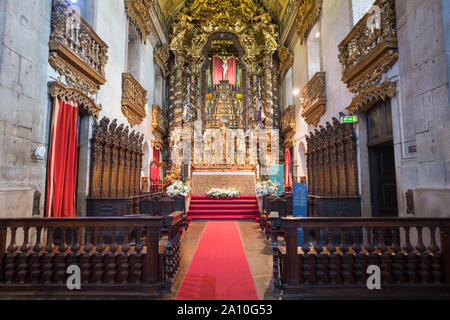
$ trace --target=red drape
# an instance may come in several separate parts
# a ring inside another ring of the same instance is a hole
[[[287,187],[291,186],[290,171],[290,166],[291,156],[290,151],[291,150],[287,149],[285,151],[285,173],[284,182],[284,186]]]
[[[213,80],[213,86],[214,86],[220,82],[222,79],[223,81],[223,62],[220,58],[216,57],[213,57],[213,68],[212,72]]]
[[[235,86],[236,84],[236,59],[234,58],[229,58],[227,62],[228,66],[226,77],[226,80],[229,80],[232,85]]]
[[[78,106],[77,102],[66,103],[55,99],[53,109],[50,148],[47,173],[46,206],[45,213],[46,217],[76,217],[76,204],[75,197],[76,193],[78,145],[77,141],[78,133],[78,121],[79,117]]]
[[[158,162],[160,162],[160,152],[158,148],[154,148],[153,153],[153,163],[150,167],[150,175],[152,183],[153,184],[157,184],[159,181],[159,167],[155,164]]]
[[[223,60],[218,57],[213,57],[213,85],[219,84],[218,83],[222,80],[224,80],[223,77]],[[235,86],[236,84],[236,58],[228,58],[227,63],[228,67],[226,75],[226,80],[229,80],[231,84]]]

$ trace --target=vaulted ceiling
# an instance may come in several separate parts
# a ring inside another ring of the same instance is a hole
[[[261,0],[262,4],[266,9],[272,16],[274,18],[275,22],[279,23],[282,19],[286,9],[289,0]],[[172,16],[181,9],[184,5],[186,1],[184,0],[158,0],[159,5],[162,11],[164,18],[164,23]]]

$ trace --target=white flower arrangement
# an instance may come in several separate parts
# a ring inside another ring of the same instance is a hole
[[[273,195],[277,193],[278,187],[281,185],[277,182],[274,182],[270,180],[265,180],[267,181],[258,181],[256,184],[256,195],[262,197],[262,196]]]
[[[177,181],[175,182],[167,188],[166,192],[168,195],[172,197],[177,195],[181,195],[185,197],[188,195],[191,190],[191,188],[181,181]]]
[[[206,195],[210,197],[217,198],[232,198],[239,197],[240,195],[240,191],[235,188],[225,189],[217,188],[213,188],[207,192]]]

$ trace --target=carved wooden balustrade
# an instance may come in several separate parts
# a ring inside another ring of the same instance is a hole
[[[316,127],[326,110],[326,103],[327,101],[325,91],[326,93],[325,76],[325,72],[317,72],[306,85],[302,91],[300,100],[303,108],[301,116],[305,119],[306,123],[310,124]]]
[[[87,296],[118,295],[152,296],[160,294],[163,289],[169,290],[173,278],[179,268],[180,258],[180,243],[183,212],[175,212],[167,217],[156,217],[140,216],[136,217],[56,218],[0,219],[0,292],[3,296],[26,295],[32,293],[36,296]],[[66,284],[69,274],[65,273],[70,265],[79,266],[81,271],[81,290],[69,290]]]
[[[342,65],[342,80],[348,87],[351,92],[359,92],[376,85],[380,82],[383,73],[387,72],[395,63],[398,59],[397,46],[395,0],[378,0],[373,3],[380,11],[375,10],[366,14],[353,28],[346,38],[339,45],[339,59]]]
[[[344,298],[395,297],[399,298],[414,297],[428,298],[433,297],[450,298],[450,219],[446,218],[281,218],[275,213],[270,216],[272,227],[272,239],[274,263],[274,285],[277,292],[281,290],[287,295],[300,295],[306,297],[337,297]],[[381,290],[369,290],[366,285],[368,276],[367,269],[371,264],[381,268]],[[304,240],[302,245],[298,247],[297,228],[303,228]],[[285,246],[280,246],[279,235],[280,228],[285,231]]]
[[[147,92],[136,79],[135,79],[131,73],[122,73],[122,112],[127,118],[132,127],[133,126],[142,123],[143,119],[146,117],[145,106],[147,102]]]
[[[356,135],[352,124],[342,124],[334,117],[331,123],[327,122],[325,127],[321,126],[308,136],[306,137],[307,143],[308,199],[308,216],[361,216],[358,175],[357,170],[356,145]]]
[[[105,68],[108,58],[107,54],[108,46],[80,16],[72,6],[70,1],[66,0],[53,0],[51,23],[51,32],[49,46],[49,63],[62,75],[64,75],[70,87],[80,90],[87,95],[97,93],[99,86],[105,84]]]

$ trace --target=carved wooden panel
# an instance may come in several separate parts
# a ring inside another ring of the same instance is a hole
[[[342,199],[352,199],[359,198],[358,169],[356,155],[356,135],[352,124],[342,124],[334,117],[332,123],[327,122],[325,127],[321,126],[313,132],[307,137],[307,145],[308,195],[310,197],[329,199],[337,198]],[[322,215],[327,214],[325,211],[319,214]],[[313,205],[317,207],[316,199]],[[342,202],[339,206],[346,206]],[[319,215],[318,212],[313,215]]]
[[[124,125],[117,126],[117,122],[115,119],[111,124],[109,119],[105,117],[95,126],[94,133],[92,140],[91,165],[91,176],[89,196],[92,199],[121,198],[125,198],[134,196],[140,194],[140,177],[142,165],[143,147],[144,136],[133,131],[130,135],[128,127],[124,128]]]

